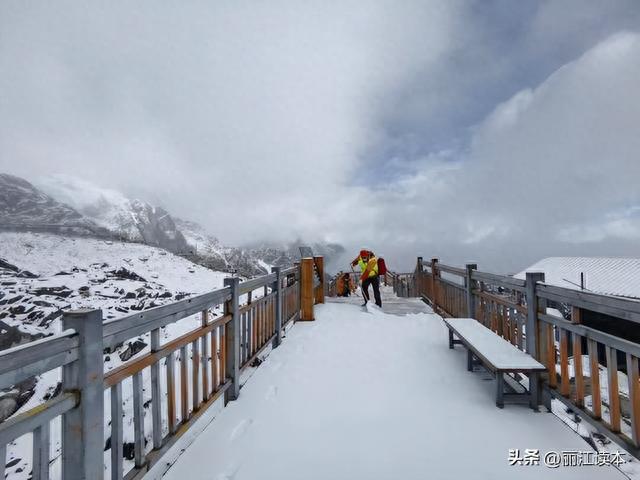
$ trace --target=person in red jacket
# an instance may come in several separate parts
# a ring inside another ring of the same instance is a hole
[[[361,288],[363,293],[363,297],[365,301],[363,306],[366,305],[370,298],[368,290],[370,284],[373,288],[375,302],[378,307],[382,307],[382,302],[380,294],[380,287],[378,273],[378,262],[376,257],[373,252],[363,249],[358,257],[352,261],[351,265],[354,266],[359,265],[362,273],[360,278],[361,280]]]

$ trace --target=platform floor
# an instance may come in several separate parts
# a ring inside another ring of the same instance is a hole
[[[391,286],[387,286],[381,285],[381,296],[383,307],[382,312],[393,315],[403,315],[419,313],[433,313],[432,309],[424,302],[420,299],[416,298],[400,298],[395,295]],[[326,303],[344,303],[356,305],[360,305],[364,302],[359,287],[355,293],[348,297],[326,297]],[[373,291],[370,286],[369,290],[372,300],[369,304],[373,304]]]
[[[357,304],[329,303],[316,307],[316,322],[298,322],[287,333],[282,345],[273,351],[246,382],[237,401],[231,403],[219,413],[166,473],[166,480],[245,480],[268,479],[280,480],[471,479],[623,479],[622,474],[614,468],[589,466],[549,468],[543,464],[543,457],[549,451],[591,451],[589,445],[550,413],[535,412],[523,405],[508,405],[503,409],[496,408],[494,402],[494,383],[486,373],[466,371],[466,354],[461,347],[449,351],[446,330],[440,317],[433,314],[399,315],[377,311],[363,312]],[[509,465],[509,449],[537,449],[540,453],[540,465]]]

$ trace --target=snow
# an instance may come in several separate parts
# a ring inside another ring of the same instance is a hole
[[[545,283],[571,289],[580,289],[581,273],[585,273],[585,284],[586,290],[597,293],[616,296],[640,298],[640,259],[633,258],[597,257],[550,257],[541,260],[514,276],[524,280],[527,272],[545,272]]]
[[[316,322],[296,322],[279,349],[274,350],[242,388],[239,399],[222,410],[177,460],[164,477],[169,480],[228,479],[401,479],[520,478],[604,479],[623,478],[620,472],[611,467],[547,468],[543,466],[508,466],[509,449],[540,449],[542,454],[548,451],[587,451],[591,448],[554,416],[517,405],[498,410],[494,405],[494,384],[479,374],[466,372],[466,356],[461,349],[448,350],[447,329],[437,315],[423,313],[403,316],[389,315],[379,310],[367,314],[355,305],[330,303],[316,307]]]
[[[21,278],[0,271],[0,280],[9,280],[16,285],[1,287],[0,296],[24,295],[22,303],[30,309],[33,301],[46,299],[52,307],[37,307],[48,313],[57,309],[102,308],[106,319],[127,315],[114,309],[127,309],[139,302],[140,298],[128,299],[114,291],[134,292],[142,287],[147,293],[146,302],[152,301],[158,305],[175,302],[177,292],[190,296],[207,292],[222,287],[226,273],[211,271],[161,249],[144,245],[44,234],[0,232],[0,257],[22,269],[38,274],[39,278]],[[21,480],[29,478],[31,459],[31,434],[26,434],[7,445],[7,461],[20,459],[19,463],[7,469],[8,480]],[[14,414],[22,413],[41,404],[51,395],[60,379],[60,368],[38,376],[32,397]],[[29,323],[24,315],[2,317],[3,322],[26,333],[46,335],[60,330],[59,318],[49,324]],[[200,315],[194,315],[161,329],[161,339],[164,343],[200,326]],[[133,441],[132,415],[133,410],[131,380],[123,382],[124,441]],[[52,421],[51,440],[52,471],[59,470],[60,438],[60,421]],[[36,288],[64,286],[73,291],[69,297],[61,299],[46,295],[30,297],[29,292]],[[126,343],[104,358],[105,374],[123,364],[120,355],[130,342]],[[107,273],[122,267],[142,277],[147,281],[113,278]],[[109,437],[110,403],[109,391],[105,391],[105,441]],[[149,333],[130,340],[144,342],[146,346],[133,359],[149,352]],[[142,375],[146,398],[150,397],[150,375],[146,370]],[[147,445],[150,450],[151,415],[145,415],[145,430],[147,434]],[[90,285],[90,295],[82,296],[77,289]],[[1,305],[0,314],[7,311],[13,305]],[[173,293],[169,298],[153,297],[168,292]],[[108,449],[104,454],[107,466],[110,453]],[[126,468],[131,468],[133,462],[125,461]],[[220,315],[220,307],[213,311],[213,315]],[[65,275],[55,275],[62,271],[69,273]]]
[[[498,369],[538,369],[543,370],[544,366],[536,360],[490,330],[476,320],[469,318],[450,318],[445,320],[455,331],[478,350],[490,362]]]

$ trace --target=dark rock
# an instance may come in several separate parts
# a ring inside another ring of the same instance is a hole
[[[41,287],[34,290],[30,291],[31,294],[39,296],[45,295],[66,298],[70,296],[73,292],[65,286],[59,287]]]
[[[123,445],[123,457],[129,460],[133,460],[135,455],[135,450],[134,443],[132,442],[124,442]]]
[[[129,309],[125,307],[119,306],[115,308],[117,312],[128,313],[129,311]]]
[[[5,286],[12,286],[17,284],[17,282],[13,281],[4,281],[0,283],[0,285]]]
[[[22,459],[20,458],[16,458],[6,463],[6,467],[9,468],[10,468],[18,464],[19,464]]]
[[[136,305],[130,306],[131,310],[134,310],[139,311],[143,310],[145,305],[145,301],[143,300]]]
[[[127,292],[125,296],[123,297],[126,299],[133,299],[137,298],[137,295],[133,292]]]
[[[21,270],[16,266],[12,264],[11,264],[5,260],[0,258],[0,268],[1,268],[12,271],[16,273],[17,273]]]
[[[57,396],[61,393],[62,389],[62,383],[58,382],[56,386],[52,391],[48,391],[43,395],[43,399],[46,401]]]
[[[5,299],[1,301],[0,300],[0,305],[9,304],[13,304],[19,301],[23,298],[24,298],[24,295],[19,295],[14,297]]]
[[[32,302],[32,304],[41,307],[53,307],[54,305],[48,302],[41,300],[36,300]]]
[[[178,301],[183,299],[191,295],[188,293],[182,293],[182,292],[175,295],[175,300]]]
[[[250,366],[256,368],[261,365],[262,361],[260,358],[256,357],[251,363]]]
[[[115,278],[129,280],[147,282],[144,278],[129,270],[123,267],[117,270],[113,270],[108,272],[110,276]]]
[[[63,271],[59,271],[61,272],[56,273],[55,276],[65,276],[72,275],[71,273]]]
[[[135,342],[129,342],[125,350],[120,353],[119,352],[119,356],[122,361],[127,361],[146,347],[146,343],[140,340],[136,340]]]
[[[160,294],[159,293],[158,298],[171,298],[173,296],[171,292],[167,291]]]
[[[17,275],[18,278],[36,278],[40,277],[38,275],[26,270],[20,271]]]

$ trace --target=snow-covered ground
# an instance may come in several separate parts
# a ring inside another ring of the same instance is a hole
[[[589,451],[591,447],[552,414],[534,412],[525,406],[509,405],[503,410],[494,406],[494,383],[487,374],[466,372],[466,356],[461,349],[449,350],[446,330],[438,316],[432,314],[388,315],[374,308],[367,314],[357,306],[346,304],[326,304],[316,307],[316,322],[298,323],[291,329],[281,347],[273,351],[244,386],[239,399],[226,407],[188,447],[164,477],[169,480],[226,479],[445,479],[556,478],[595,479],[624,478],[623,474],[611,466],[591,466],[548,468],[542,460],[547,451]],[[538,449],[541,455],[540,466],[509,465],[509,449]]]
[[[60,316],[63,310],[86,307],[103,309],[105,318],[114,318],[220,288],[227,274],[201,267],[161,249],[144,245],[44,234],[20,233],[0,233],[0,258],[18,268],[19,272],[0,268],[0,322],[29,335],[47,335],[60,330]],[[36,378],[34,384],[17,386],[14,393],[0,391],[0,398],[7,395],[23,397],[15,414],[24,412],[41,404],[53,394],[60,380],[60,369],[56,369]],[[7,478],[11,480],[29,479],[31,460],[31,434],[21,437],[7,446]],[[149,352],[149,333],[132,339],[104,357],[105,374],[127,361]],[[200,326],[200,315],[195,315],[161,328],[161,338],[163,343]],[[125,384],[123,399],[125,430],[125,442],[133,441],[131,385],[129,379]],[[51,440],[52,478],[56,478],[56,472],[59,468],[60,438],[60,423],[57,419],[52,424]],[[109,391],[105,395],[105,443],[109,436]],[[146,371],[143,378],[146,395],[148,398],[150,379]],[[151,415],[145,415],[146,432],[151,432]],[[0,339],[10,333],[0,329]],[[220,314],[222,309],[218,307],[212,314]],[[37,316],[29,316],[34,312],[42,312]],[[24,270],[33,274],[24,276]]]

